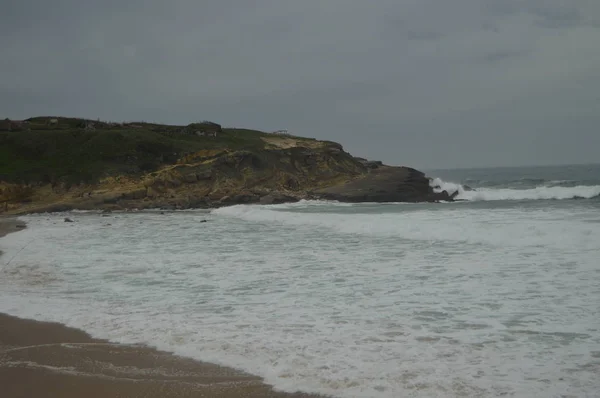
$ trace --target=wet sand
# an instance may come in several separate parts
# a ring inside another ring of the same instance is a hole
[[[14,218],[10,217],[4,217],[0,216],[0,238],[12,232],[16,232],[26,227],[26,224]],[[1,250],[0,253],[1,255]]]
[[[228,368],[180,357],[144,346],[115,344],[107,341],[94,339],[84,332],[55,323],[41,322],[0,314],[0,395],[4,398],[33,398],[37,397],[52,398],[80,398],[136,397],[155,398],[186,397],[308,398],[317,396],[299,393],[293,394],[276,392],[259,378]],[[23,228],[24,224],[12,219],[0,218],[0,237]]]

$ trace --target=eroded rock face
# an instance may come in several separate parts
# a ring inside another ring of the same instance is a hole
[[[369,169],[376,169],[384,165],[382,161],[374,161],[359,157],[354,157],[354,159],[358,161],[363,164],[363,165]]]
[[[230,196],[225,196],[219,201],[219,205],[229,205],[246,204],[250,204],[257,203],[261,200],[257,195],[250,193],[241,193],[241,194]]]
[[[137,200],[145,198],[147,195],[147,189],[138,189],[133,191],[132,191],[122,194],[122,199],[127,200]]]
[[[314,193],[317,198],[328,200],[335,200],[343,202],[422,202],[451,201],[452,197],[447,192],[435,193],[429,184],[429,179],[421,172],[412,168],[381,166],[380,168],[349,182],[317,190]]]
[[[275,193],[271,194],[261,197],[259,203],[265,205],[279,204],[286,203],[296,202],[300,199],[285,194],[279,193]]]
[[[207,208],[243,204],[277,204],[297,201],[303,199],[322,199],[346,202],[423,202],[452,201],[457,193],[434,192],[429,179],[421,172],[412,168],[387,166],[380,162],[355,157],[344,151],[342,145],[315,140],[303,142],[294,139],[285,141],[285,145],[273,145],[259,149],[205,149],[179,156],[174,163],[165,163],[155,170],[129,175],[116,175],[90,185],[59,186],[41,182],[51,187],[51,194],[43,197],[35,192],[36,188],[18,186],[17,193],[22,191],[39,201],[30,205],[20,198],[4,205],[7,213],[10,204],[13,214],[78,209],[110,209],[114,210],[158,208],[168,209]],[[65,199],[67,192],[71,198]]]

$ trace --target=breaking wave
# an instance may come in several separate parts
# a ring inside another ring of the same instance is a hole
[[[433,178],[430,184],[436,192],[440,192],[444,190],[451,194],[458,191],[458,194],[455,199],[471,201],[488,201],[511,200],[556,200],[579,199],[588,199],[600,197],[600,185],[574,185],[563,182],[552,181],[544,185],[537,186],[525,189],[503,188],[480,188],[472,189],[466,186],[456,183],[444,181],[438,178]]]
[[[474,201],[481,200],[487,201],[496,200],[554,200],[577,199],[590,199],[600,196],[600,186],[588,186],[562,187],[549,187],[545,186],[531,189],[520,190],[510,189],[481,189],[460,193],[457,198]]]

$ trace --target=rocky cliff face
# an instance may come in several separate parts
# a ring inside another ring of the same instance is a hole
[[[420,171],[405,167],[392,167],[383,165],[369,171],[361,177],[343,184],[323,188],[314,192],[319,198],[347,202],[421,202],[452,201],[452,196],[445,192],[436,193],[431,189],[428,178]]]
[[[213,123],[198,123],[184,127],[141,124],[137,127],[96,123],[90,132],[91,122],[74,119],[58,119],[36,132],[36,120],[41,126],[40,117],[28,122],[28,132],[0,132],[0,143],[12,145],[13,152],[0,165],[0,211],[7,213],[38,212],[83,209],[203,208],[245,203],[271,204],[307,199],[326,199],[350,202],[410,202],[452,200],[447,193],[435,194],[429,184],[429,179],[419,171],[403,167],[393,167],[351,156],[337,143],[244,130],[224,129]],[[49,157],[47,169],[23,166],[31,154],[24,152],[21,134],[27,133],[26,143],[38,136],[44,139],[50,134],[68,135],[80,137],[85,134],[102,144],[101,153],[87,141],[81,143],[85,150],[59,143],[52,153],[41,154]],[[51,156],[70,156],[73,160],[82,159],[80,166]],[[140,135],[140,129],[151,130],[144,136]],[[118,143],[129,148],[125,154]]]

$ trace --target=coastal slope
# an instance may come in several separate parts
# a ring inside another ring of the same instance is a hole
[[[246,203],[272,204],[308,199],[326,199],[347,202],[412,202],[452,200],[446,192],[435,193],[424,173],[408,167],[394,167],[351,155],[338,143],[294,136],[284,133],[267,133],[254,130],[225,128],[213,122],[194,123],[184,126],[164,125],[140,122],[114,123],[59,117],[37,117],[19,121],[6,119],[0,122],[0,211],[6,214],[16,214],[77,209],[127,209],[162,208],[166,209],[207,208]]]

